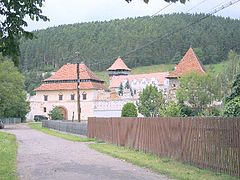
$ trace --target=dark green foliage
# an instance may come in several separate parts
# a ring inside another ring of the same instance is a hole
[[[138,115],[136,106],[132,103],[128,103],[123,106],[121,116],[124,117],[137,117]]]
[[[239,96],[240,96],[240,75],[239,73],[236,77],[235,81],[233,83],[231,90],[231,94],[227,97],[226,98],[225,102],[227,103],[232,100]]]
[[[63,119],[63,114],[61,112],[59,107],[55,107],[49,112],[48,116],[49,114],[50,119],[55,120],[63,120],[64,118]]]
[[[150,85],[151,86],[146,86],[146,87],[139,95],[138,111],[143,115],[146,117],[157,117],[159,114],[159,108],[161,108],[164,104],[164,99],[162,93],[158,91],[157,87]]]
[[[230,117],[240,117],[240,96],[238,96],[228,102],[227,103],[225,106],[224,113],[225,116]]]
[[[121,20],[115,20],[100,22],[93,22],[59,26],[33,32],[39,39],[29,40],[21,39],[21,68],[25,70],[35,69],[40,70],[47,66],[57,68],[69,62],[73,63],[77,62],[76,51],[80,52],[80,57],[87,65],[96,63],[89,67],[93,70],[106,70],[114,61],[116,57],[121,56],[129,67],[133,67],[156,64],[162,64],[177,63],[191,46],[199,50],[200,56],[204,64],[218,63],[226,59],[230,49],[240,52],[240,21],[228,18],[216,17],[212,16],[191,27],[187,30],[175,34],[162,39],[153,44],[131,54],[127,56],[123,56],[132,50],[137,48],[168,33],[185,26],[189,23],[195,21],[205,15],[202,14],[198,15],[182,14],[173,14],[169,15],[163,15],[151,17],[128,18]]]
[[[30,93],[30,95],[35,95],[35,92],[33,91],[36,87],[40,86],[42,80],[51,76],[51,73],[46,73],[43,75],[42,73],[44,72],[30,71],[28,72],[24,72],[25,78],[25,88],[28,93]]]
[[[28,113],[29,109],[29,104],[26,100],[26,94],[24,90],[24,78],[23,76],[14,65],[11,61],[7,60],[6,61],[0,62],[0,117],[18,117],[22,119],[23,120],[25,119],[25,115]]]
[[[226,105],[225,103],[224,115],[227,116],[240,116],[240,75],[239,73],[236,77],[235,81],[234,81],[232,86],[231,93],[228,97],[226,97],[225,101]]]
[[[1,0],[0,3],[1,10],[0,11],[1,20],[0,25],[1,25],[0,32],[1,39],[0,42],[0,53],[1,51],[4,56],[10,56],[12,59],[15,65],[18,66],[19,62],[18,57],[20,55],[19,42],[20,37],[23,36],[27,38],[33,38],[33,34],[24,30],[23,27],[27,27],[27,23],[25,19],[27,15],[28,16],[33,20],[39,21],[40,19],[45,21],[48,20],[47,17],[42,15],[41,7],[44,0],[36,0],[26,1],[13,0],[9,1],[5,0]]]

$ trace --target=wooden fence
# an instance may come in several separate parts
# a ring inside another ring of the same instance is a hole
[[[202,118],[199,117],[195,118],[89,118],[88,123],[88,137],[94,138],[118,145],[130,147],[139,150],[156,154],[160,156],[164,156],[169,157],[198,166],[199,167],[211,169],[219,172],[223,172],[240,177],[240,118],[216,118],[212,117]]]

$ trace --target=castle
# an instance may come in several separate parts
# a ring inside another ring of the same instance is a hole
[[[127,66],[119,56],[114,63],[107,70],[109,77],[109,87],[105,86],[103,81],[96,76],[85,64],[81,63],[80,66],[80,95],[81,117],[82,120],[87,120],[88,117],[121,117],[121,110],[124,104],[131,102],[136,103],[139,97],[139,94],[146,86],[151,84],[157,87],[159,91],[161,91],[170,99],[174,99],[176,95],[176,90],[179,86],[178,78],[185,74],[193,71],[201,74],[205,73],[205,71],[197,56],[194,52],[192,48],[190,48],[179,63],[172,72],[163,72],[131,75],[131,69],[127,67]],[[63,66],[50,77],[42,81],[41,85],[35,89],[36,95],[29,98],[31,110],[26,118],[33,119],[33,115],[41,115],[48,116],[50,110],[51,110],[56,106],[60,108],[61,112],[66,120],[77,120],[77,64],[67,64]]]

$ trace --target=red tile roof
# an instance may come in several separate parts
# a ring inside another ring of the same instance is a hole
[[[41,91],[62,90],[73,90],[77,88],[77,82],[73,82],[71,81],[76,81],[77,77],[77,64],[67,64],[63,66],[57,71],[57,72],[50,77],[44,80],[43,81],[42,85],[41,85],[37,88],[33,90],[35,91]],[[80,80],[86,80],[80,82],[80,89],[86,89],[84,90],[91,89],[106,89],[106,88],[103,83],[105,82],[101,80],[84,64],[80,64],[79,66],[80,74]]]
[[[44,81],[55,80],[76,80],[77,78],[77,64],[68,64],[64,65],[56,72],[50,77],[44,80]],[[80,65],[79,63],[80,78],[81,80],[86,79],[90,79],[99,81],[103,81],[99,79],[85,64],[81,63]]]
[[[170,73],[168,77],[179,77],[187,73],[194,72],[196,72],[200,74],[204,74],[205,72],[203,65],[202,65],[197,56],[193,50],[194,49],[190,48],[189,49],[186,53],[182,59],[176,67],[174,71]]]
[[[111,67],[107,69],[107,71],[114,70],[124,70],[131,71],[131,69],[126,66],[126,65],[120,57],[118,57],[114,63],[113,63]]]
[[[46,91],[63,90],[76,90],[77,88],[77,83],[43,83],[43,84],[38,87],[39,88],[34,89],[34,91]],[[102,89],[106,89],[106,86],[105,88],[104,84],[93,82],[80,82],[80,89],[84,90],[95,89],[99,90]]]
[[[164,85],[164,80],[165,80],[169,73],[167,72],[160,72],[158,73],[141,74],[133,75],[123,76],[125,75],[119,76],[113,76],[110,81],[110,85],[109,88],[116,88],[120,86],[120,84],[126,80],[127,80],[131,83],[134,80],[140,81],[144,79],[146,79],[146,81],[151,81],[153,77],[154,78],[158,81],[158,83],[162,85],[163,83]]]

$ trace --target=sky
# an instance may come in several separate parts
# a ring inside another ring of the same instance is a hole
[[[144,3],[143,0],[134,0],[130,3],[128,3],[124,0],[45,0],[44,5],[42,8],[43,14],[47,16],[50,20],[49,22],[37,21],[39,22],[34,22],[27,18],[28,25],[25,29],[30,31],[35,30],[41,29],[45,29],[49,27],[67,24],[96,21],[102,21],[116,19],[121,19],[129,17],[150,16],[154,14],[159,11],[167,5],[169,4],[162,0],[150,0],[148,4]],[[216,6],[224,4],[232,0],[191,0],[186,2],[186,4],[182,4],[179,2],[173,3],[165,9],[158,14],[167,14],[180,12],[199,13],[208,13],[212,11]],[[240,2],[239,2],[224,10],[215,14],[215,15],[233,18],[236,19],[240,19]]]

